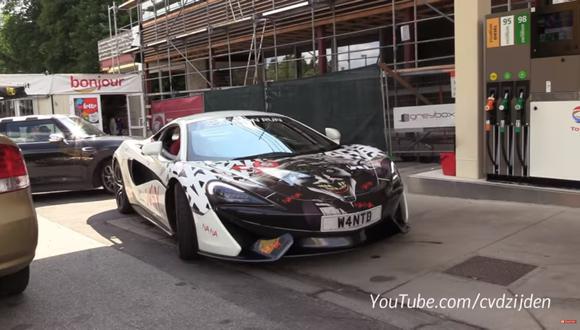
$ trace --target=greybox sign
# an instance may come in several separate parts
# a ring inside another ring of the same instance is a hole
[[[440,105],[419,106],[403,107],[394,107],[394,118],[395,116],[394,126],[395,130],[418,130],[428,128],[432,128],[455,127],[455,104],[442,104]]]

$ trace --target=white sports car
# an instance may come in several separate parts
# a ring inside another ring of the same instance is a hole
[[[340,132],[327,128],[326,136],[288,117],[270,113],[242,111],[199,114],[171,122],[149,139],[125,141],[114,154],[113,166],[119,187],[116,197],[118,209],[122,214],[135,211],[170,235],[176,235],[179,254],[182,259],[192,259],[200,254],[225,259],[260,262],[277,260],[286,255],[318,254],[346,250],[385,237],[394,232],[406,232],[408,228],[407,204],[401,178],[393,162],[381,151],[372,147],[358,145],[340,146]]]

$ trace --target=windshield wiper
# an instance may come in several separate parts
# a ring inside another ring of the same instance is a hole
[[[259,155],[250,156],[246,156],[234,159],[232,160],[247,160],[256,159],[275,158],[280,158],[282,157],[295,155],[293,153],[285,152],[271,152],[273,153],[257,154]]]
[[[94,138],[97,136],[95,135],[78,135],[76,136],[75,137],[75,138],[80,140],[81,139],[89,139]]]
[[[332,146],[334,147],[326,148],[319,148],[312,150],[300,153],[299,155],[311,155],[316,154],[325,153],[336,150],[340,148],[340,146],[335,146],[337,147]]]

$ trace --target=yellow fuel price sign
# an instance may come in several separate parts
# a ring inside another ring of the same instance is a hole
[[[487,48],[495,48],[500,47],[500,17],[495,17],[497,18],[493,18],[487,19],[486,24],[486,30]]]

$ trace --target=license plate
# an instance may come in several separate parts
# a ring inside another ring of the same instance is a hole
[[[355,213],[329,216],[323,216],[321,219],[321,232],[333,232],[350,231],[363,228],[380,221],[382,216],[382,206],[379,206],[372,209]]]

